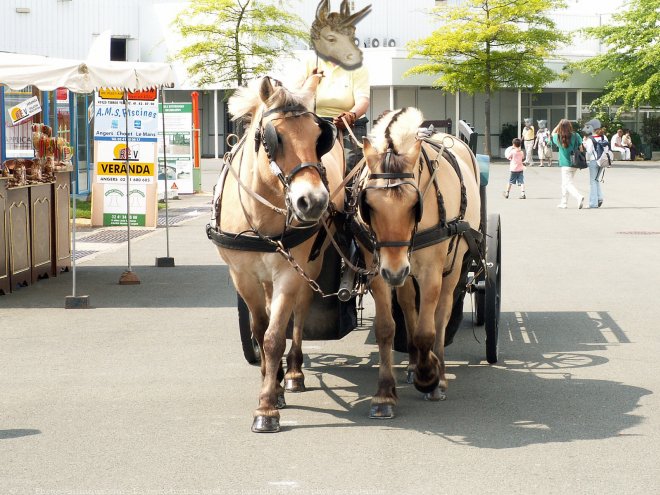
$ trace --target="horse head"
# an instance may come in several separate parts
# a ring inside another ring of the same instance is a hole
[[[355,24],[365,16],[370,10],[370,5],[351,15],[348,0],[343,0],[339,12],[329,12],[330,8],[329,0],[321,0],[317,8],[316,17],[312,24],[310,35],[313,46],[318,55],[322,58],[336,63],[347,69],[353,69],[359,67],[362,63],[362,51],[354,44],[355,32]]]
[[[379,273],[387,283],[393,286],[401,286],[410,272],[410,256],[414,234],[422,216],[422,207],[423,199],[418,185],[419,178],[415,174],[415,166],[420,153],[421,143],[417,138],[418,129],[423,121],[423,117],[420,111],[411,107],[389,113],[380,120],[373,129],[373,142],[368,139],[364,139],[364,153],[369,171],[360,193],[359,202],[360,215],[363,221],[368,224],[376,241],[376,250],[379,256]]]
[[[334,145],[336,130],[333,125],[320,119],[309,109],[311,102],[310,95],[318,81],[311,79],[301,93],[297,94],[290,92],[278,83],[274,85],[269,77],[265,77],[260,83],[258,93],[262,105],[260,119],[254,131],[255,151],[262,170],[268,169],[270,174],[278,180],[272,181],[274,187],[279,191],[284,187],[285,199],[288,210],[299,220],[305,222],[314,222],[319,220],[328,207],[329,201],[329,192],[321,157]]]

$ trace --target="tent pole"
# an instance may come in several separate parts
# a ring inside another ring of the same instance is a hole
[[[74,180],[71,182],[73,203],[72,210],[72,250],[71,254],[72,274],[72,296],[65,296],[65,309],[84,309],[89,307],[89,295],[79,296],[76,295],[77,268],[76,257],[76,214],[78,182],[78,178],[74,170]],[[72,118],[70,119],[74,122],[77,118],[77,105],[74,99]],[[77,152],[78,145],[77,134],[69,136],[69,141],[74,143]],[[69,94],[70,98],[75,98],[75,94]]]
[[[165,104],[164,89],[161,85],[160,91],[162,112],[162,134],[163,150],[164,172],[164,185],[165,217],[166,239],[166,257],[157,257],[155,263],[156,267],[175,267],[174,257],[170,257],[169,234],[169,216],[168,209],[169,201],[168,194],[167,159],[166,149],[167,145],[165,127]]]
[[[125,118],[125,142],[126,146],[125,151],[126,183],[127,237],[127,270],[122,273],[119,282],[120,285],[135,285],[140,284],[140,278],[132,271],[131,260],[130,214],[130,161],[129,142],[128,119],[129,115],[128,110],[128,91],[126,88],[124,92]]]

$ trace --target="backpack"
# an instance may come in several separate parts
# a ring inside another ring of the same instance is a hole
[[[600,168],[611,167],[614,159],[613,153],[610,148],[610,145],[606,138],[603,138],[597,141],[593,136],[589,136],[594,146],[594,150],[596,155],[596,160]]]

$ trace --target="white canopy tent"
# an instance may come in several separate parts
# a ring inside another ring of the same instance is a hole
[[[35,86],[44,91],[50,91],[60,88],[66,88],[75,93],[89,93],[102,87],[106,88],[136,91],[164,87],[173,87],[175,83],[174,71],[171,65],[162,63],[122,62],[110,62],[98,63],[67,59],[61,59],[32,55],[25,55],[9,53],[0,53],[0,83],[14,90],[21,89],[29,85]]]
[[[172,65],[161,63],[121,62],[93,62],[0,52],[0,84],[15,90],[23,89],[27,86],[33,86],[43,91],[50,91],[60,88],[65,88],[75,93],[90,93],[101,88],[116,89],[126,91],[142,91],[152,89],[172,88],[175,84],[175,74]],[[76,296],[75,231],[75,222],[74,220],[72,263],[73,293],[65,302],[65,307],[87,307],[87,298]],[[128,225],[128,261],[129,269],[127,273],[131,273],[130,264],[130,225]],[[169,258],[169,235],[168,237],[168,260]]]

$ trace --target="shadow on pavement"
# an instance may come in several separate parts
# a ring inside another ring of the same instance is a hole
[[[41,430],[31,429],[15,429],[1,430],[0,428],[0,440],[11,439],[18,438],[26,436],[41,434]]]
[[[426,403],[412,385],[404,383],[405,366],[399,364],[395,372],[398,383],[399,402],[394,420],[376,421],[368,419],[369,402],[376,389],[379,353],[358,357],[339,354],[310,354],[305,361],[305,372],[318,387],[309,386],[309,391],[320,390],[342,410],[309,408],[304,405],[304,394],[293,409],[327,413],[344,420],[344,424],[310,424],[288,427],[285,429],[358,426],[381,428],[416,430],[423,434],[440,436],[454,443],[489,449],[504,449],[536,444],[610,438],[624,435],[623,431],[640,423],[643,417],[633,414],[641,399],[652,391],[611,380],[577,378],[575,369],[606,365],[609,361],[603,354],[612,345],[624,345],[630,342],[624,332],[606,312],[532,313],[502,313],[500,325],[500,362],[491,366],[486,363],[481,327],[475,330],[482,343],[474,341],[468,315],[453,344],[447,348],[448,372],[450,379],[447,401]],[[395,353],[395,362],[407,362],[407,355]],[[328,385],[336,382],[350,384],[346,386]]]
[[[184,265],[171,268],[157,268],[153,266],[132,266],[133,271],[138,275],[141,284],[131,286],[121,286],[117,283],[125,268],[113,266],[93,266],[85,265],[76,272],[76,295],[89,295],[90,308],[210,308],[235,306],[235,297],[229,295],[235,293],[226,265]],[[72,294],[72,273],[64,273],[57,277],[40,281],[28,287],[0,297],[0,307],[13,308],[63,308],[65,297]]]

